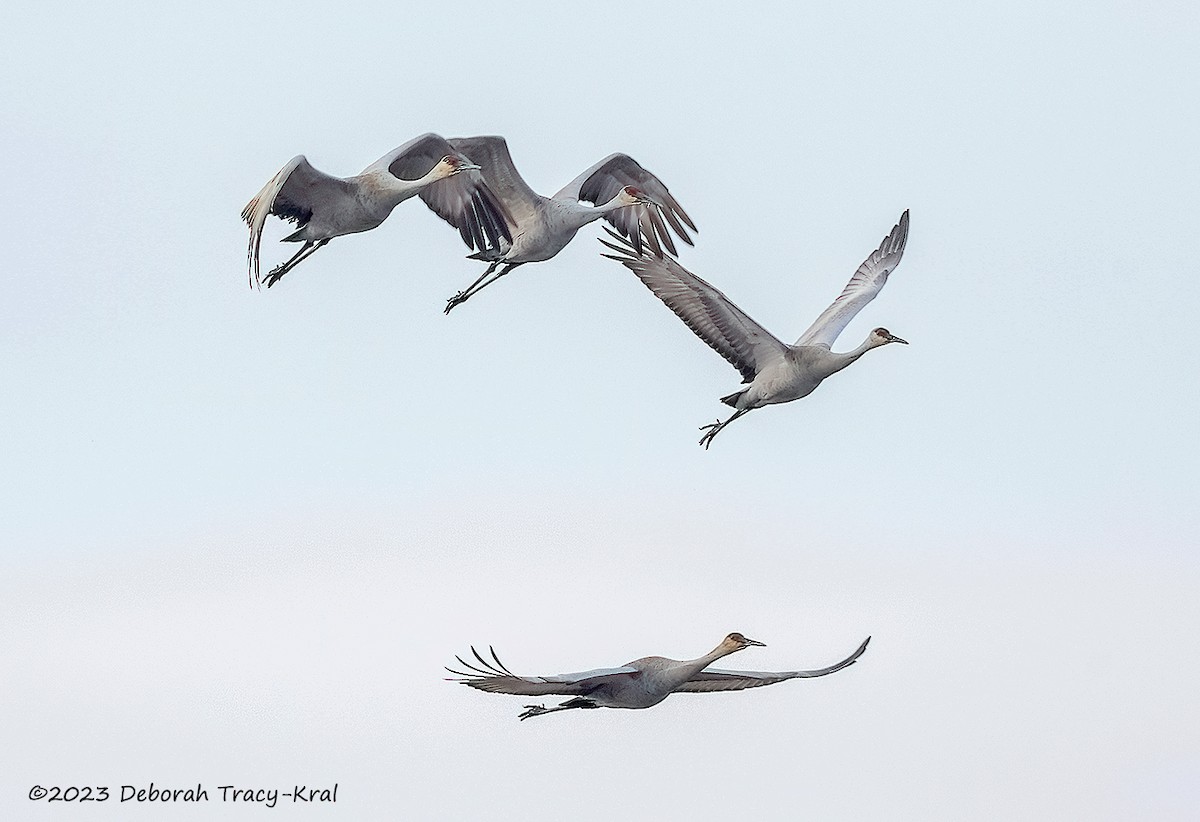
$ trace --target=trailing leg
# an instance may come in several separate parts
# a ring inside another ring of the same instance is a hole
[[[528,718],[558,711],[579,708],[589,709],[601,707],[589,699],[581,697],[577,697],[565,702],[550,708],[546,708],[541,705],[525,705],[526,711],[519,715],[519,719],[523,721]]]
[[[316,241],[306,241],[299,251],[289,260],[271,270],[266,277],[266,284],[269,289],[290,270],[317,250],[329,242],[329,237]]]
[[[719,420],[712,424],[702,426],[700,430],[706,431],[699,442],[707,450],[713,438],[726,426],[752,409],[748,408],[739,409],[728,419],[723,422]]]
[[[483,275],[467,288],[448,300],[444,313],[448,314],[454,307],[464,302],[479,291],[496,281],[523,263],[507,263],[504,268],[489,279],[485,279],[502,261],[496,261],[490,265]]]

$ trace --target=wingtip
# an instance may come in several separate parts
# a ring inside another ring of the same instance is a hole
[[[609,242],[603,237],[596,238],[601,244],[626,256],[621,258],[623,262],[626,258],[639,259],[646,256],[643,250],[637,247],[631,239],[606,225],[602,228],[615,243]]]
[[[909,211],[906,209],[902,214],[898,222],[884,239],[883,245],[890,245],[893,251],[897,250],[902,251],[907,242],[907,238],[909,233]]]
[[[602,255],[611,259],[617,260],[622,262],[629,259],[629,256],[624,256],[625,252],[621,247],[606,241],[603,238],[599,238],[600,244],[605,247],[614,251],[623,256],[601,253]]]

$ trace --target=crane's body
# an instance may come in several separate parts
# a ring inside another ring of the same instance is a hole
[[[827,668],[806,671],[764,672],[721,670],[708,667],[716,660],[750,646],[764,645],[733,632],[709,653],[692,660],[676,660],[659,656],[643,657],[618,667],[541,677],[524,677],[513,674],[499,660],[494,649],[490,649],[492,661],[486,660],[472,647],[477,665],[456,657],[466,671],[446,668],[460,678],[452,680],[483,691],[529,696],[566,695],[574,698],[550,708],[539,705],[527,705],[520,719],[568,709],[610,708],[643,709],[657,705],[673,693],[687,692],[700,693],[761,687],[790,679],[825,676],[853,664],[866,649],[870,636],[849,657]]]
[[[349,195],[331,202],[328,206],[314,211],[301,228],[284,238],[282,242],[293,242],[327,240],[339,236],[372,230],[382,224],[397,206],[405,200],[417,195],[425,180],[403,181],[376,171],[365,171],[361,174],[346,178],[334,178]],[[308,162],[301,154],[292,163]]]
[[[760,407],[764,405],[789,402],[809,395],[828,377],[851,364],[866,351],[866,346],[849,353],[834,353],[822,346],[793,346],[782,352],[780,357],[766,366],[758,373],[749,387],[732,395],[737,398],[735,407]]]
[[[613,154],[596,164],[550,198],[534,192],[517,172],[505,140],[497,135],[450,139],[450,145],[479,164],[488,187],[499,197],[511,219],[509,240],[470,256],[490,263],[482,275],[447,301],[446,313],[520,265],[550,260],[569,244],[581,228],[596,220],[605,218],[640,250],[645,242],[654,254],[661,255],[664,247],[674,254],[675,248],[666,224],[686,243],[693,243],[683,225],[695,231],[695,226],[659,179],[627,155]]]
[[[389,152],[356,176],[341,178],[317,170],[302,154],[288,162],[247,205],[241,215],[250,227],[249,258],[251,285],[260,282],[259,255],[263,228],[268,215],[295,222],[299,228],[282,241],[304,243],[299,252],[266,275],[269,288],[292,268],[335,237],[368,231],[381,225],[401,202],[419,195],[433,211],[457,228],[467,246],[486,252],[511,239],[503,208],[479,176],[479,166],[457,152],[442,137],[427,133]]]
[[[513,232],[513,243],[500,243],[500,251],[492,261],[511,264],[520,264],[545,261],[554,257],[572,241],[581,228],[618,209],[634,206],[645,202],[629,196],[622,196],[623,191],[606,203],[598,206],[582,203],[577,200],[564,198],[539,198],[538,219],[521,222]]]
[[[785,403],[808,396],[828,377],[849,366],[870,349],[887,342],[905,342],[897,338],[886,340],[869,337],[867,341],[850,352],[836,353],[821,345],[789,346],[777,358],[763,366],[748,387],[723,398],[722,402],[735,408],[749,410],[771,404]]]
[[[808,396],[827,378],[855,362],[867,351],[891,343],[908,343],[883,328],[875,328],[859,347],[844,353],[831,352],[831,345],[854,316],[877,295],[904,254],[910,218],[905,210],[896,226],[858,269],[841,294],[793,345],[782,342],[742,311],[720,291],[669,258],[650,256],[619,235],[609,232],[614,242],[600,241],[617,253],[605,255],[624,264],[705,342],[738,369],[748,387],[721,399],[736,410],[730,418],[702,427],[706,432],[699,442],[707,449],[715,435],[732,421],[754,409],[770,404],[785,403]]]

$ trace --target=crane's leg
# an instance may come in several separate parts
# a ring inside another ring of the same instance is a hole
[[[752,409],[748,408],[739,409],[728,419],[723,422],[719,420],[715,423],[703,426],[699,429],[706,431],[699,442],[707,450],[713,438],[726,426]]]
[[[499,279],[523,263],[507,263],[504,268],[497,273],[490,279],[485,280],[492,271],[499,265],[501,261],[496,261],[469,287],[448,300],[444,313],[448,314],[454,307],[464,302],[476,293]]]
[[[299,263],[329,242],[330,237],[315,241],[306,241],[299,251],[289,260],[271,270],[266,277],[266,282],[268,289]]]
[[[472,284],[465,289],[460,291],[447,301],[446,314],[454,307],[469,298],[470,295],[482,281],[486,279],[496,268],[502,264],[503,260],[496,260],[491,263],[480,277],[475,280]]]
[[[591,709],[601,707],[591,700],[582,697],[578,697],[550,708],[546,708],[541,705],[525,705],[526,711],[519,715],[519,719],[523,721],[528,718],[558,711],[578,708]]]

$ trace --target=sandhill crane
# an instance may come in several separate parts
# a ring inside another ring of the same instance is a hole
[[[297,224],[299,228],[282,241],[305,243],[293,257],[269,272],[265,281],[268,287],[334,237],[371,230],[381,224],[398,204],[416,195],[441,217],[457,228],[468,247],[484,252],[511,238],[504,210],[478,173],[481,168],[436,134],[426,133],[389,152],[357,175],[349,178],[332,177],[314,168],[302,154],[288,162],[247,205],[241,215],[250,226],[249,261],[251,287],[260,282],[259,255],[263,227],[269,213]]]
[[[707,449],[715,435],[731,422],[754,409],[770,404],[789,402],[810,395],[824,379],[852,364],[867,351],[890,343],[908,343],[883,328],[875,328],[860,347],[844,353],[833,353],[829,348],[853,317],[880,292],[889,275],[900,262],[908,235],[909,217],[907,209],[891,232],[857,270],[841,294],[793,345],[783,343],[743,312],[721,292],[679,265],[675,260],[647,255],[619,235],[609,232],[616,243],[601,240],[602,244],[619,253],[604,255],[625,265],[699,337],[739,370],[748,387],[720,399],[736,410],[729,419],[701,427],[706,432],[699,442]]]
[[[683,225],[696,232],[695,225],[660,180],[626,154],[612,154],[584,172],[550,199],[534,192],[517,172],[504,139],[496,135],[450,139],[450,144],[482,166],[482,174],[490,189],[500,198],[513,220],[511,242],[500,243],[500,249],[484,249],[469,257],[490,262],[485,272],[470,285],[447,301],[446,313],[522,264],[550,260],[570,242],[581,227],[603,217],[641,251],[644,241],[658,257],[664,248],[675,254],[675,247],[663,218],[685,243],[693,244]]]
[[[853,664],[866,649],[870,636],[847,658],[829,667],[806,671],[772,672],[738,671],[707,668],[717,659],[752,646],[765,644],[732,632],[711,652],[693,660],[676,660],[655,656],[638,659],[619,667],[542,677],[523,677],[514,674],[500,662],[494,650],[489,647],[493,662],[487,661],[472,647],[478,666],[456,657],[466,671],[446,668],[457,677],[450,680],[484,691],[525,696],[565,695],[574,698],[549,708],[539,705],[526,705],[520,720],[557,711],[579,708],[625,708],[636,709],[652,707],[674,693],[703,693],[760,687],[791,679],[825,676]]]

